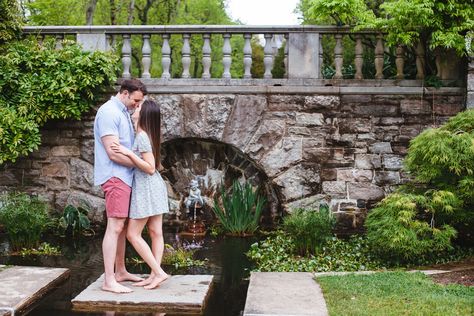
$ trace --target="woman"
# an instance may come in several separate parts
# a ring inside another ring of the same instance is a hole
[[[164,248],[164,242],[162,230],[163,214],[169,212],[166,186],[158,171],[161,167],[160,159],[161,123],[160,106],[151,100],[146,100],[141,106],[138,119],[136,137],[131,151],[115,142],[112,149],[129,157],[136,166],[134,176],[127,234],[127,238],[138,253],[151,268],[150,276],[145,280],[135,283],[134,286],[143,286],[146,290],[155,288],[170,276],[160,267]],[[152,250],[142,237],[142,231],[147,224],[152,243]]]

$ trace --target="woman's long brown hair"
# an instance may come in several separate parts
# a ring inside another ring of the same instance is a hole
[[[138,122],[138,126],[146,132],[150,140],[152,147],[152,152],[154,156],[155,160],[155,167],[158,169],[160,162],[161,131],[161,116],[160,107],[157,103],[152,100],[145,100],[141,106],[139,118]]]

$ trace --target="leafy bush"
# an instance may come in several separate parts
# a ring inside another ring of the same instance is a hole
[[[421,256],[426,256],[437,252],[441,252],[452,248],[451,241],[456,235],[456,230],[447,224],[440,227],[435,227],[434,223],[433,216],[436,211],[448,211],[452,208],[452,204],[456,204],[456,200],[450,192],[435,192],[435,194],[428,197],[421,195],[402,193],[395,193],[388,196],[377,205],[369,214],[365,222],[367,230],[367,238],[374,252],[375,252],[386,258],[402,258],[408,261],[414,260]],[[430,218],[423,220],[419,219],[419,214],[422,209]]]
[[[226,232],[236,235],[244,235],[254,233],[258,227],[265,199],[258,195],[257,189],[255,191],[248,182],[243,187],[236,179],[233,183],[231,195],[226,193],[223,186],[221,190],[222,203],[223,207],[222,208],[216,197],[213,210]]]
[[[90,206],[84,201],[79,206],[69,205],[65,207],[61,223],[66,230],[66,235],[74,237],[74,236],[82,233],[90,228],[90,221],[87,216],[90,210]]]
[[[19,7],[19,2],[15,0],[2,0],[0,3],[0,45],[1,45],[15,38],[18,38],[21,32],[22,18]]]
[[[0,223],[5,227],[11,246],[13,250],[19,250],[23,248],[30,248],[37,247],[39,243],[42,234],[45,230],[49,223],[48,210],[47,204],[39,199],[38,197],[30,196],[24,193],[11,193],[0,196]]]
[[[367,240],[361,237],[353,237],[346,241],[333,237],[329,239],[316,255],[309,254],[303,257],[294,255],[295,242],[292,236],[282,231],[278,231],[263,241],[253,244],[246,255],[257,264],[255,270],[259,271],[278,272],[315,272],[338,271],[351,271],[374,270],[384,267],[371,253]]]
[[[110,53],[96,52],[91,53],[82,51],[78,45],[65,41],[62,49],[55,49],[54,41],[45,41],[41,47],[37,42],[25,41],[10,43],[5,52],[0,57],[0,165],[6,161],[15,161],[19,156],[27,154],[38,148],[40,141],[39,128],[50,119],[80,119],[81,115],[89,110],[99,99],[105,88],[111,87],[116,78],[116,72],[118,68],[117,58]]]
[[[332,230],[336,222],[336,220],[329,208],[328,205],[325,204],[320,206],[318,211],[302,209],[298,209],[294,211],[284,219],[282,228],[293,238],[296,250],[301,255],[317,253],[326,242],[328,240],[332,237]]]

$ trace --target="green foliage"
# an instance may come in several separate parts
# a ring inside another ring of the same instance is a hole
[[[257,271],[272,272],[315,272],[338,271],[349,271],[372,270],[384,267],[370,252],[369,246],[366,240],[360,237],[353,237],[346,241],[333,237],[326,243],[316,255],[308,255],[303,257],[294,255],[296,245],[293,236],[279,231],[261,242],[253,244],[247,254],[250,259],[255,262]]]
[[[405,315],[436,315],[441,316],[472,315],[473,307],[474,287],[459,285],[445,285],[435,284],[431,278],[421,273],[391,272],[385,272],[366,275],[359,275],[353,274],[341,276],[329,276],[317,277],[317,282],[321,285],[328,307],[330,315],[382,315],[386,316]]]
[[[55,49],[53,41],[44,42],[41,47],[37,42],[23,41],[10,44],[4,54],[0,56],[0,164],[9,161],[14,161],[20,156],[28,154],[38,148],[40,141],[39,128],[50,119],[80,119],[81,115],[89,110],[101,97],[103,92],[115,82],[118,65],[116,57],[108,53],[98,52],[90,53],[82,51],[80,47],[69,42],[63,42],[63,49]]]
[[[28,249],[24,248],[19,252],[21,256],[37,255],[41,255],[54,256],[61,255],[61,250],[57,247],[53,246],[46,242],[42,242],[37,248]]]
[[[62,226],[66,229],[66,235],[74,237],[76,235],[83,233],[90,228],[90,221],[87,216],[90,210],[90,206],[85,201],[81,201],[81,205],[77,206],[71,205],[67,205],[64,210],[63,216],[61,222]]]
[[[456,230],[447,224],[437,228],[434,224],[434,213],[439,212],[450,212],[459,207],[459,200],[449,191],[432,191],[426,196],[413,194],[395,193],[388,196],[377,205],[369,214],[365,222],[367,230],[367,238],[374,252],[386,258],[394,260],[400,258],[409,262],[418,258],[451,249],[451,241],[456,235]],[[419,219],[420,214],[429,216],[428,220]]]
[[[24,193],[11,193],[0,196],[0,223],[5,227],[11,246],[13,250],[19,250],[23,248],[33,248],[38,246],[42,234],[46,229],[49,223],[48,210],[47,204],[39,199],[38,197],[30,196]]]
[[[23,21],[19,8],[17,0],[0,0],[0,46],[11,40],[18,38],[21,32],[21,28]]]
[[[226,231],[229,233],[237,235],[244,235],[254,233],[258,227],[265,199],[258,195],[258,191],[253,189],[250,183],[246,183],[242,186],[236,179],[232,186],[232,194],[227,194],[223,186],[221,189],[222,207],[216,197],[213,210],[219,220]]]
[[[171,265],[177,268],[182,268],[196,266],[202,266],[206,263],[201,260],[197,260],[193,259],[194,251],[185,249],[181,247],[175,248],[168,244],[165,244],[165,249],[164,254],[162,260],[162,265]]]
[[[312,210],[300,209],[294,210],[291,214],[284,218],[282,229],[290,235],[294,241],[297,253],[301,255],[310,254],[314,254],[320,251],[321,249],[332,236],[332,230],[335,226],[336,220],[327,204],[325,204],[320,206],[319,211]]]
[[[437,47],[454,48],[461,55],[466,53],[465,37],[468,32],[474,30],[474,7],[471,0],[452,0],[448,1],[440,0],[391,0],[385,1],[351,0],[300,0],[299,9],[302,12],[304,23],[335,23],[339,25],[352,25],[359,29],[373,29],[385,31],[388,45],[395,46],[400,44],[412,46],[419,40],[433,48]],[[467,37],[472,38],[472,34]]]

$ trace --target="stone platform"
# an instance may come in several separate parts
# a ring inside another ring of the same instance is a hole
[[[291,272],[252,272],[251,274],[245,307],[243,316],[327,316],[328,313],[325,301],[319,284],[315,281],[313,273]]]
[[[45,296],[61,284],[68,278],[70,273],[68,269],[60,268],[33,267],[19,266],[0,266],[0,315],[10,315],[12,311],[16,314],[25,314],[32,310]]]
[[[164,282],[157,288],[152,290],[147,290],[142,287],[133,287],[130,282],[120,282],[124,285],[133,289],[132,293],[117,294],[101,290],[104,274],[72,300],[73,311],[87,311],[91,312],[102,311],[148,312],[157,312],[180,315],[201,315],[203,312],[210,293],[213,279],[213,275],[174,275]]]

